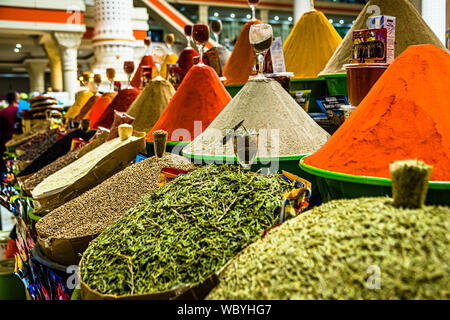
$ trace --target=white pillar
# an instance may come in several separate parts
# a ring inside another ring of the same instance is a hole
[[[59,47],[55,42],[51,34],[45,34],[42,38],[40,43],[43,44],[48,58],[50,62],[51,76],[51,85],[54,92],[59,92],[63,90],[62,64],[61,59]]]
[[[424,19],[430,27],[436,34],[444,45],[446,41],[446,0],[422,0],[422,15]]]
[[[83,33],[67,32],[55,32],[54,36],[60,48],[61,55],[63,66],[62,65],[63,77],[63,83],[64,91],[69,92],[69,100],[71,101],[75,99],[75,95],[77,92],[78,87],[77,62],[77,50],[80,45]]]
[[[93,44],[96,61],[93,72],[105,75],[107,68],[116,68],[116,80],[121,80],[125,81],[127,78],[123,70],[123,65],[124,61],[134,61],[134,47],[135,39],[133,35],[132,22],[132,18],[133,0],[95,0],[95,22]]]
[[[208,12],[209,6],[207,5],[199,5],[199,20],[198,20],[200,24],[210,25],[209,24],[209,16]]]
[[[294,20],[295,18],[294,24],[298,21],[305,12],[309,11],[314,8],[314,0],[294,0]]]
[[[265,9],[261,9],[260,12],[260,21],[265,24],[268,24],[269,22],[269,10]]]
[[[45,70],[48,63],[48,59],[29,59],[24,61],[24,65],[26,66],[27,71],[29,75],[30,87],[30,92],[34,92],[36,91],[40,93],[45,93]]]

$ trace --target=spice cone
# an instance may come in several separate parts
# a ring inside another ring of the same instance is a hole
[[[99,99],[103,96],[102,95],[96,94],[90,98],[87,102],[81,109],[78,114],[75,118],[76,121],[86,120],[85,117],[88,113],[89,114],[92,108],[98,100]]]
[[[379,6],[381,15],[396,17],[396,31],[395,58],[412,45],[425,44],[433,44],[445,50],[444,45],[426,23],[413,5],[407,0],[370,0],[360,13],[357,19],[334,54],[321,74],[326,74],[345,73],[344,65],[349,63],[351,56],[353,45],[353,31],[363,29],[367,29],[367,19],[373,15],[372,6]]]
[[[183,80],[188,72],[194,65],[194,57],[199,56],[199,53],[192,48],[185,48],[181,53],[178,62],[179,66],[181,70],[181,80]]]
[[[294,78],[315,78],[322,71],[337,48],[342,41],[341,37],[322,12],[313,10],[305,13],[295,25],[285,42],[283,47],[286,65],[286,71],[294,73]]]
[[[127,114],[135,118],[132,126],[138,131],[149,132],[153,127],[172,98],[175,93],[175,90],[171,83],[166,80],[154,80],[147,84],[147,85],[142,92],[129,108]]]
[[[114,111],[122,112],[126,112],[130,106],[138,96],[140,94],[140,90],[133,88],[129,88],[120,90],[113,100],[106,108],[102,114],[95,123],[91,123],[91,128],[96,129],[99,127],[110,128],[113,123],[114,119]]]
[[[70,119],[75,119],[75,118],[84,106],[94,94],[90,91],[80,91],[77,95],[75,101],[71,107],[68,110],[65,115],[65,118]]]
[[[243,28],[240,34],[229,59],[223,70],[223,74],[226,78],[225,85],[238,85],[247,83],[248,80],[253,71],[255,53],[249,42],[249,34],[251,25],[256,24],[261,24],[261,21],[257,20],[251,20],[246,23]]]
[[[208,66],[194,66],[190,70],[168,105],[155,125],[147,136],[147,141],[153,141],[153,132],[159,130],[164,130],[168,132],[168,141],[173,142],[192,141],[195,137],[203,132],[231,100],[231,97],[220,81],[214,69]],[[194,129],[197,121],[197,130]]]
[[[141,86],[141,79],[142,67],[144,66],[148,66],[154,68],[152,69],[156,69],[156,65],[153,59],[152,55],[144,55],[142,58],[138,68],[137,68],[135,73],[130,83],[133,87],[138,88],[142,87]]]
[[[226,156],[234,157],[233,143],[231,138],[224,146],[223,139],[227,134],[227,130],[231,130],[242,121],[243,126],[248,129],[256,129],[259,133],[259,157],[277,158],[281,156],[309,154],[318,150],[329,139],[329,134],[318,125],[295,101],[282,87],[277,81],[269,79],[252,79],[244,86],[238,94],[216,119],[210,125],[203,134],[198,137],[182,151],[187,155]]]
[[[159,130],[154,132],[153,133],[154,149],[155,155],[159,158],[161,158],[164,154],[165,153],[168,134],[165,130]]]
[[[85,115],[83,119],[89,119],[91,125],[93,125],[99,118],[115,97],[117,94],[117,92],[107,92],[109,93],[104,93],[93,106],[89,112]]]
[[[406,161],[397,161],[390,165],[390,169],[392,178],[392,192],[394,200],[393,205],[400,208],[418,209],[424,206],[427,194],[429,181],[433,167],[429,166],[422,161],[412,160],[408,160]]]
[[[324,170],[354,175],[390,178],[389,165],[393,162],[404,159],[418,159],[434,167],[431,177],[432,181],[450,181],[450,115],[448,111],[448,91],[450,87],[450,53],[433,45],[422,45],[410,47],[391,64],[358,107],[322,148],[311,156],[304,158],[304,163]]]

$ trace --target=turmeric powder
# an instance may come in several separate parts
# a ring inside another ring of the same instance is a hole
[[[226,78],[225,85],[238,85],[247,83],[249,77],[252,73],[253,70],[255,53],[249,42],[249,34],[251,25],[256,24],[261,24],[262,22],[258,20],[251,20],[246,23],[243,28],[239,36],[234,48],[228,61],[223,71],[223,74]]]

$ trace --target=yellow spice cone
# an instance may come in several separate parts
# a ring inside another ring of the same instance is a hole
[[[74,119],[89,100],[94,94],[93,92],[89,91],[80,91],[77,95],[74,104],[70,107],[65,115],[65,118],[70,119]]]
[[[178,57],[176,54],[172,53],[170,54],[168,54],[164,62],[161,67],[161,71],[160,73],[163,78],[165,78],[168,72],[167,67],[168,64],[176,64],[178,61]],[[152,79],[156,78],[158,75],[158,73],[157,68],[153,68],[152,73]]]
[[[324,68],[341,42],[342,38],[335,29],[322,12],[316,10],[305,12],[296,24],[286,40],[283,47],[287,71],[295,74],[294,78],[315,78]]]

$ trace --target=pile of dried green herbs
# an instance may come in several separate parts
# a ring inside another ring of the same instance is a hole
[[[109,227],[97,238],[93,240],[84,254],[80,269],[83,281],[92,289],[104,294],[124,295],[153,293],[168,290],[180,285],[199,283],[221,268],[240,251],[260,238],[263,231],[277,223],[282,195],[294,187],[279,176],[264,176],[245,171],[239,167],[210,165],[200,168],[167,184],[160,189],[145,198],[125,216]]]
[[[410,299],[450,299],[450,207],[424,207],[420,209],[399,209],[392,206],[392,200],[388,198],[365,198],[360,199],[333,201],[309,211],[277,228],[270,231],[264,238],[248,248],[227,267],[221,278],[219,286],[213,290],[207,299]]]

